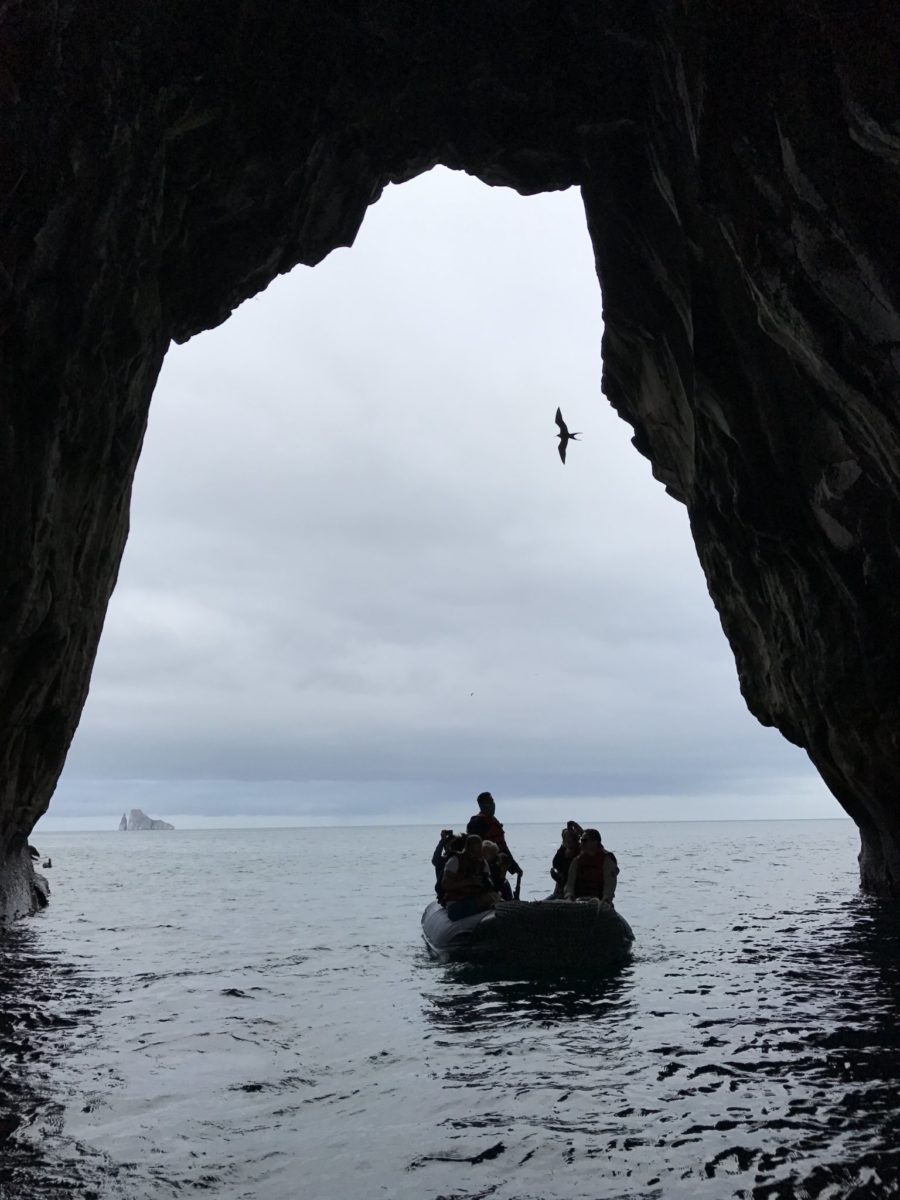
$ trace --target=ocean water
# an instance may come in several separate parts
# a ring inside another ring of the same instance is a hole
[[[51,908],[0,941],[0,1197],[27,1200],[55,1197],[167,1198],[202,1193],[231,1200],[366,1196],[416,1200],[616,1200],[656,1197],[878,1197],[900,1195],[899,1035],[900,929],[896,909],[857,894],[855,829],[845,821],[607,825],[603,834],[622,866],[617,903],[638,937],[632,959],[612,976],[584,982],[504,976],[431,962],[420,941],[419,916],[433,885],[430,857],[437,831],[423,828],[211,831],[156,834],[43,834],[38,848],[53,859]],[[557,827],[527,826],[506,831],[526,871],[523,897],[546,895]]]

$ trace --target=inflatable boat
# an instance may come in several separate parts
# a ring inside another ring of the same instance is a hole
[[[635,937],[627,921],[614,909],[602,909],[596,900],[580,901],[548,900],[530,901],[500,902],[494,909],[457,921],[451,921],[437,900],[427,906],[422,917],[423,937],[430,952],[441,961],[458,961],[546,970],[580,971],[608,968],[626,959]]]

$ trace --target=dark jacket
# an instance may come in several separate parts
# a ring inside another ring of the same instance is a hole
[[[492,863],[488,864],[488,869],[492,884],[494,890],[500,895],[503,900],[512,900],[513,896],[512,889],[510,884],[506,877],[507,865],[501,862],[499,857]]]
[[[554,896],[558,898],[563,897],[571,863],[575,856],[565,846],[560,845],[553,858],[551,866],[551,876],[555,883]]]
[[[438,842],[433,854],[431,861],[436,873],[436,880],[439,882],[441,878],[446,860],[445,851],[445,845],[443,840]]]

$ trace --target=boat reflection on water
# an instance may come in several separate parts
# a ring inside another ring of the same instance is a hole
[[[627,1022],[636,1009],[633,1002],[634,964],[627,963],[605,973],[575,980],[550,973],[524,978],[513,970],[493,969],[472,964],[460,964],[442,968],[443,986],[423,995],[425,1017],[431,1024],[445,1032],[459,1031],[469,1037],[482,1030],[494,1035],[501,1029],[520,1030],[530,1024],[545,1028],[555,1025],[616,1022]]]
[[[580,1139],[594,1132],[597,1111],[604,1110],[595,1095],[603,1079],[619,1081],[637,1015],[633,967],[628,964],[606,975],[577,981],[558,977],[506,978],[469,965],[441,969],[441,984],[423,996],[424,1017],[432,1029],[432,1077],[446,1092],[444,1115],[434,1134],[443,1155],[482,1151],[486,1146],[508,1150],[504,1170],[513,1174],[522,1195],[558,1195],[558,1173],[573,1145],[569,1132]],[[615,1117],[615,1130],[624,1135],[627,1127]]]

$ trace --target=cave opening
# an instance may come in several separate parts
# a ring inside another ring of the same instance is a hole
[[[356,243],[310,270],[301,266],[240,307],[226,324],[171,350],[154,397],[133,499],[132,530],[95,667],[90,697],[45,825],[90,821],[137,806],[192,823],[298,820],[302,822],[440,820],[487,779],[517,819],[554,819],[561,808],[601,810],[603,821],[784,815],[785,793],[796,817],[839,812],[802,754],[754,721],[741,704],[731,658],[693,550],[685,509],[666,496],[600,391],[601,299],[578,189],[526,198],[441,168],[387,192],[368,214]],[[557,458],[554,417],[557,404],[581,436],[564,467]]]

